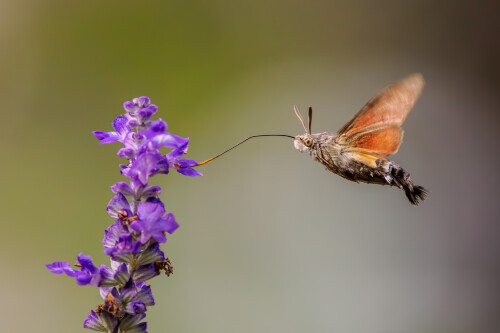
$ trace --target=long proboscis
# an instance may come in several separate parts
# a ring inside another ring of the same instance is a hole
[[[261,135],[254,135],[247,138],[238,143],[230,148],[219,154],[215,156],[200,163],[198,163],[194,165],[188,166],[191,167],[195,167],[203,165],[208,163],[223,155],[228,152],[242,144],[249,140],[253,138],[262,137],[278,136],[283,137],[288,137],[294,139],[295,137],[290,135],[280,134],[265,134]]]

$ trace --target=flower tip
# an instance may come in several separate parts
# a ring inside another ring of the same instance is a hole
[[[135,112],[138,108],[138,106],[134,103],[129,101],[125,101],[123,105],[124,109],[129,112]]]
[[[133,99],[133,102],[140,107],[145,107],[149,106],[150,102],[150,98],[146,96],[141,96],[141,97]]]
[[[101,141],[102,140],[107,139],[105,138],[109,137],[109,134],[105,132],[101,131],[93,131],[92,133],[97,139]]]

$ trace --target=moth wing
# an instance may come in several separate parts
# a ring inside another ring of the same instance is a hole
[[[359,148],[348,148],[343,151],[343,153],[346,157],[362,164],[364,164],[372,168],[377,168],[376,160],[388,160],[384,156]]]
[[[423,77],[420,73],[415,73],[405,78],[394,84],[390,85],[381,91],[376,95],[347,123],[337,132],[339,136],[348,137],[356,133],[371,127],[401,126],[418,98],[422,90],[425,83]]]
[[[386,156],[397,153],[403,137],[404,132],[400,127],[396,126],[389,126],[391,127],[374,128],[370,126],[370,130],[361,131],[350,136],[343,143],[349,147],[356,148],[376,153],[380,155]]]

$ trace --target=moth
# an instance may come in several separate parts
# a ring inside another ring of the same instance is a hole
[[[428,192],[425,188],[414,184],[409,173],[393,161],[389,160],[388,156],[397,153],[403,138],[403,132],[401,126],[420,95],[424,85],[424,80],[421,74],[416,73],[409,76],[396,83],[385,88],[376,95],[348,122],[336,133],[324,132],[315,134],[311,133],[312,108],[309,108],[307,128],[298,107],[294,107],[295,112],[307,133],[294,137],[294,145],[297,150],[307,153],[316,161],[324,165],[326,169],[350,181],[395,186],[403,190],[412,205],[417,205],[420,200],[424,201]]]
[[[251,136],[223,152],[205,161],[191,166],[196,167],[207,163],[219,157],[252,138],[270,136],[280,136],[294,139],[294,147],[301,152],[307,153],[316,161],[324,165],[326,169],[350,181],[363,183],[395,186],[404,191],[411,205],[418,205],[419,201],[424,201],[428,192],[425,188],[414,184],[409,173],[396,163],[388,159],[388,155],[396,154],[402,141],[403,133],[401,126],[420,95],[424,85],[424,80],[422,74],[414,73],[394,84],[388,86],[376,95],[348,122],[336,133],[325,132],[312,134],[311,130],[312,108],[309,108],[307,127],[298,107],[294,107],[295,112],[305,130],[305,134],[294,136],[282,134],[267,134]]]

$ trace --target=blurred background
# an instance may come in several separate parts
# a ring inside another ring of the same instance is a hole
[[[51,274],[44,265],[59,259],[74,262],[81,251],[92,256],[97,264],[108,264],[101,245],[104,229],[113,222],[104,210],[112,194],[108,187],[123,178],[119,175],[118,144],[99,146],[91,131],[110,131],[112,118],[123,112],[122,102],[143,95],[150,96],[173,133],[191,138],[189,157],[202,161],[251,135],[274,133],[296,135],[304,132],[291,107],[296,103],[304,112],[310,104],[315,109],[313,132],[336,131],[384,86],[414,72],[422,72],[428,84],[404,126],[406,136],[399,153],[392,158],[410,172],[416,183],[431,189],[427,202],[413,208],[399,189],[344,181],[296,150],[287,138],[258,138],[200,169],[206,176],[191,179],[174,173],[152,179],[165,190],[162,197],[181,225],[162,248],[173,262],[175,274],[151,280],[157,304],[146,312],[150,332],[282,332],[487,333],[500,331],[500,248],[498,155],[500,66],[499,9],[493,2],[445,1],[199,1],[5,1],[0,1],[0,96],[2,101],[1,184],[3,270],[0,280],[4,288],[1,315],[2,332],[83,332],[82,324],[90,310],[102,301],[95,287],[78,287],[73,279]]]

